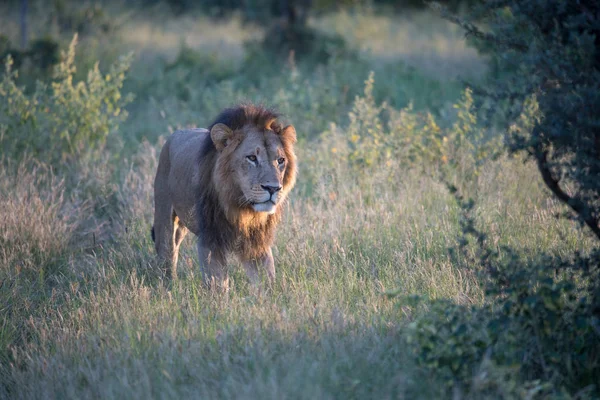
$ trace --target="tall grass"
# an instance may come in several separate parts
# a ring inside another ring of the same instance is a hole
[[[344,397],[445,397],[443,386],[426,383],[436,379],[416,366],[410,344],[406,342],[407,325],[416,317],[412,309],[400,307],[383,294],[389,290],[454,301],[458,304],[481,304],[484,293],[475,275],[452,264],[447,248],[455,246],[459,235],[458,212],[445,187],[434,179],[396,165],[372,168],[372,174],[356,179],[356,169],[340,158],[332,164],[323,158],[332,149],[325,143],[299,147],[299,154],[305,170],[310,169],[321,179],[308,191],[310,175],[303,174],[278,234],[275,251],[278,274],[273,290],[260,294],[251,291],[239,266],[232,262],[233,288],[227,297],[206,291],[199,280],[193,238],[186,238],[182,259],[182,279],[172,285],[162,281],[153,266],[153,247],[148,234],[152,211],[151,189],[157,154],[155,146],[143,145],[117,179],[112,212],[96,216],[97,224],[111,223],[108,237],[94,248],[88,239],[69,245],[82,210],[63,199],[60,184],[45,192],[35,179],[52,179],[52,173],[22,168],[18,179],[3,176],[3,192],[13,193],[2,198],[2,209],[21,217],[10,219],[6,232],[25,232],[26,236],[3,238],[12,258],[2,258],[2,297],[10,309],[3,309],[3,337],[2,390],[5,395],[16,398],[147,397],[275,398]],[[553,218],[560,206],[547,201],[535,174],[519,162],[504,158],[487,165],[480,174],[478,221],[491,229],[494,240],[518,244],[524,253],[534,255],[538,249],[565,253],[586,241],[569,222]],[[45,271],[43,277],[14,272],[14,259],[24,260],[34,272]],[[29,191],[35,193],[31,201],[15,202]],[[565,243],[552,240],[557,235],[573,238]],[[508,207],[519,200],[521,207]],[[39,242],[29,241],[34,234]]]
[[[191,64],[134,76],[143,68],[133,62],[131,88],[138,97],[128,120],[106,140],[121,138],[126,145],[110,147],[92,160],[55,169],[31,159],[4,159],[0,175],[0,397],[21,398],[436,398],[451,396],[441,377],[419,365],[411,337],[414,322],[428,310],[388,299],[388,292],[442,299],[464,306],[484,304],[485,294],[476,270],[464,268],[447,249],[457,246],[461,233],[460,210],[437,174],[441,170],[477,198],[475,218],[495,246],[510,245],[526,258],[534,258],[541,248],[551,255],[592,248],[591,240],[571,222],[554,216],[564,210],[547,196],[537,175],[527,163],[502,154],[475,166],[471,152],[461,149],[454,140],[461,141],[451,104],[434,103],[431,113],[396,103],[388,94],[409,88],[401,76],[423,83],[433,82],[428,75],[405,69],[392,77],[378,73],[368,79],[368,69],[378,69],[376,61],[360,59],[337,60],[310,70],[285,59],[288,69],[278,75],[249,84],[241,81],[255,79],[255,71],[210,82],[210,76],[194,76],[198,63],[204,66],[206,54],[200,50]],[[268,101],[282,108],[301,136],[297,149],[301,172],[274,245],[277,275],[274,287],[258,292],[250,289],[241,268],[231,259],[232,288],[228,295],[213,293],[201,285],[192,234],[183,242],[179,282],[165,282],[154,262],[154,250],[149,233],[153,213],[152,190],[158,152],[168,131],[187,124],[205,126],[220,108],[243,98]],[[497,397],[510,392],[509,384],[498,378],[474,374],[468,383],[476,393]],[[438,82],[439,86],[459,103],[457,82]],[[467,181],[463,171],[477,169]],[[134,44],[148,36],[132,36]],[[235,21],[225,24],[243,30]],[[172,52],[172,38],[164,48]]]

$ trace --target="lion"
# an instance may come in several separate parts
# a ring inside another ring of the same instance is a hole
[[[283,207],[295,183],[297,171],[295,154],[296,132],[292,125],[281,127],[279,114],[270,109],[250,104],[244,104],[223,110],[207,129],[191,129],[177,131],[168,138],[161,151],[154,186],[155,213],[152,235],[158,255],[168,278],[176,279],[179,247],[189,230],[198,237],[198,251],[203,279],[210,286],[228,290],[227,256],[232,253],[240,259],[252,284],[259,283],[261,270],[265,270],[270,283],[275,280],[275,267],[271,247],[274,240],[276,228],[282,217]]]

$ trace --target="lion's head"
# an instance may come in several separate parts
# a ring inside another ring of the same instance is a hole
[[[275,214],[285,200],[296,180],[296,161],[293,145],[296,141],[296,133],[293,126],[282,127],[278,120],[278,114],[271,110],[252,105],[243,105],[235,108],[227,109],[220,114],[209,128],[211,140],[217,153],[212,179],[219,196],[220,204],[224,205],[228,214],[232,212]]]

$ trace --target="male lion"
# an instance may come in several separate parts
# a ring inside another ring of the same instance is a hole
[[[198,236],[198,250],[202,274],[207,284],[228,290],[228,275],[226,269],[226,258],[229,252],[239,257],[251,282],[256,284],[259,279],[259,268],[264,268],[271,282],[276,275],[271,248],[276,227],[281,218],[283,204],[296,181],[296,158],[293,147],[297,133],[292,125],[282,128],[276,112],[259,106],[245,104],[224,110],[208,129],[194,129],[177,131],[168,138],[161,152],[154,186],[155,211],[152,235],[159,258],[164,264],[168,278],[175,279],[179,247],[188,230]]]

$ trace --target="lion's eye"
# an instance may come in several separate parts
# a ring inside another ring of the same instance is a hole
[[[284,164],[285,160],[283,157],[281,158],[280,158],[277,160],[279,165],[280,165]]]
[[[257,162],[257,157],[254,155],[251,155],[247,156],[247,159],[252,162],[255,163]]]

